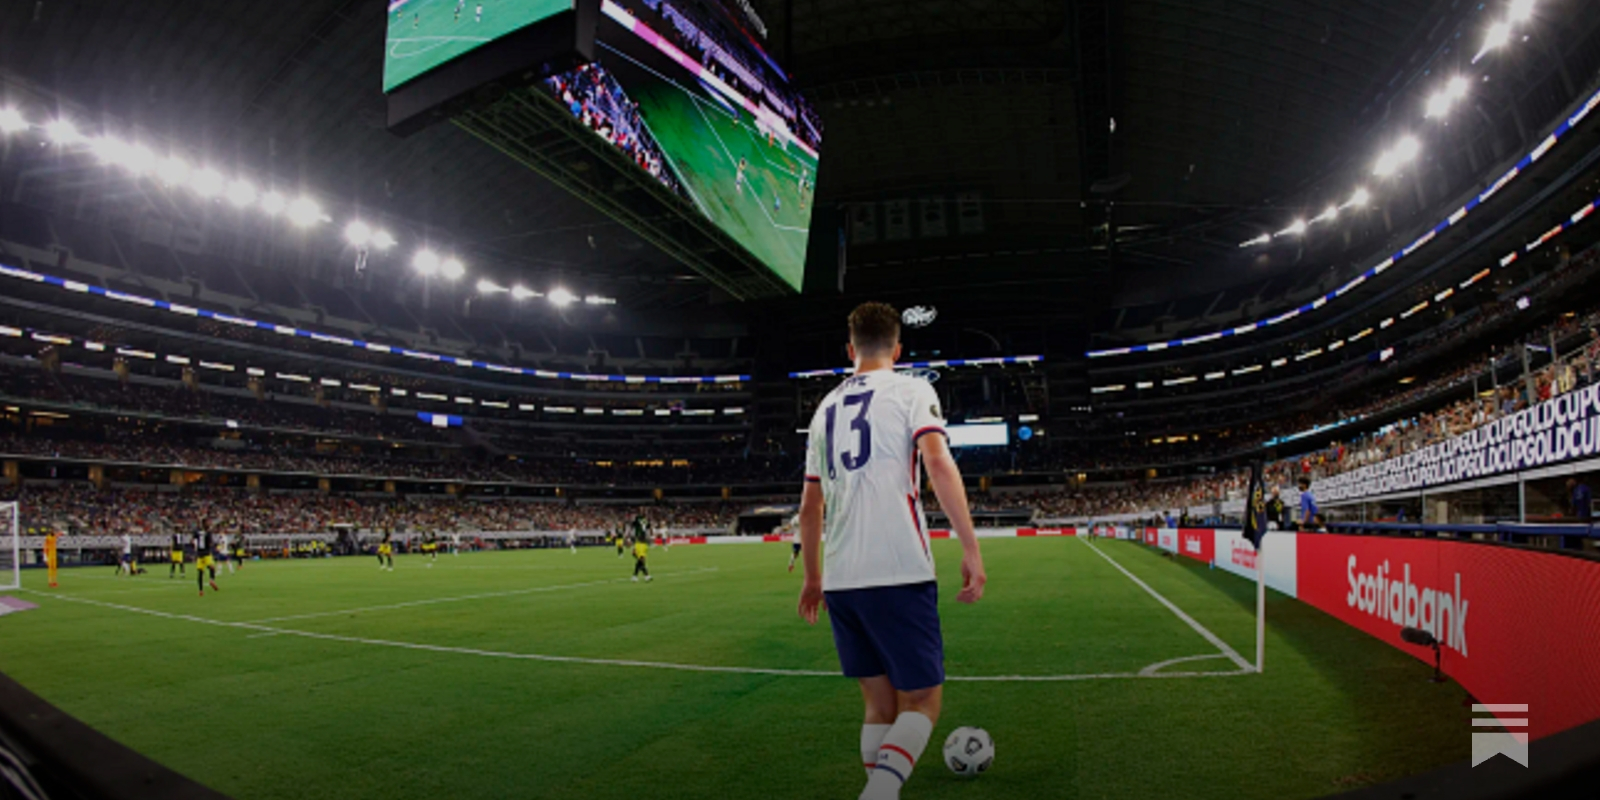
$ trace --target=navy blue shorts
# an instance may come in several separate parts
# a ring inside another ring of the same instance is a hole
[[[945,679],[942,636],[937,608],[937,583],[930,581],[923,583],[826,592],[825,598],[843,674],[848,677],[864,678],[886,675],[898,691],[914,691],[942,685]]]
[[[795,554],[799,554],[802,549],[802,544],[797,538],[792,544],[792,552]]]

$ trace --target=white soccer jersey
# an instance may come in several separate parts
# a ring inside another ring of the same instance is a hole
[[[916,440],[926,434],[946,435],[938,396],[927,381],[880,369],[849,378],[827,396],[817,410],[810,428],[806,480],[819,482],[825,498],[824,590],[833,591],[918,583],[934,580],[935,572],[920,499],[921,475]]]

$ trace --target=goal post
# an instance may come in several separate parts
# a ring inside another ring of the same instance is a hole
[[[20,589],[21,549],[20,509],[19,503],[12,501],[0,502],[0,591]]]

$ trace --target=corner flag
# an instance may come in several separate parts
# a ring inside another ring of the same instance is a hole
[[[1267,531],[1267,514],[1261,461],[1255,461],[1251,464],[1246,503],[1243,535],[1259,552],[1261,545],[1261,541]]]

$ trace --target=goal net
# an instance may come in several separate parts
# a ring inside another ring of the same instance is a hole
[[[13,501],[0,503],[0,590],[16,589],[20,588],[21,546],[19,503]]]

